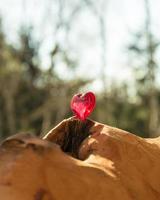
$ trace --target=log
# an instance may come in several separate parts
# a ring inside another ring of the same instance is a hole
[[[74,118],[70,118],[63,121],[42,138],[36,137],[30,134],[21,134],[15,135],[3,141],[0,147],[0,199],[3,200],[76,200],[128,200],[156,200],[160,199],[160,175],[159,171],[160,161],[160,138],[150,139],[142,138],[128,132],[102,124],[88,119],[82,122]]]

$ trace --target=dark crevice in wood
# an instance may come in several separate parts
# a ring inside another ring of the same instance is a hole
[[[84,139],[86,139],[90,134],[90,128],[93,126],[94,122],[90,120],[81,121],[77,119],[76,121],[75,119],[70,121],[69,121],[67,125],[65,134],[64,135],[63,142],[61,146],[61,149],[65,152],[71,155],[76,158],[78,158],[78,156],[79,148]]]

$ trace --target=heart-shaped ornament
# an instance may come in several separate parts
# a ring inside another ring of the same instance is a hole
[[[71,101],[71,108],[76,117],[80,119],[80,120],[84,120],[90,115],[93,110],[95,106],[96,100],[95,95],[91,92],[89,92],[85,94],[78,94],[74,95]]]

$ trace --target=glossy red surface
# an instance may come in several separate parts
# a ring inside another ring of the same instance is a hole
[[[92,112],[95,106],[96,100],[94,93],[90,92],[89,92],[85,94],[78,94],[74,95],[71,101],[71,108],[76,117],[80,119],[81,120],[85,120]]]

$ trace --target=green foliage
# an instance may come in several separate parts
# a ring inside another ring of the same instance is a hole
[[[31,132],[38,135],[44,134],[57,123],[67,117],[70,117],[72,114],[70,110],[70,101],[73,95],[91,81],[87,80],[74,78],[70,80],[65,80],[60,78],[55,71],[56,61],[56,56],[60,57],[65,64],[70,72],[74,70],[77,63],[77,61],[70,56],[68,52],[62,49],[57,44],[51,53],[51,64],[46,70],[42,69],[38,53],[39,51],[40,44],[33,39],[32,29],[22,29],[19,36],[19,44],[16,48],[13,46],[8,44],[6,40],[1,25],[0,27],[0,112],[0,137],[3,138],[16,133],[17,132]],[[111,88],[108,88],[108,91],[100,91],[97,95],[97,103],[96,108],[92,116],[92,118],[100,122],[121,128],[145,137],[148,137],[149,109],[150,95],[147,89],[149,87],[147,75],[149,72],[149,68],[146,73],[143,69],[141,73],[135,70],[136,90],[136,94],[134,98],[129,95],[129,89],[126,83],[118,86],[113,83]],[[145,48],[141,46],[137,46],[137,43],[134,43],[129,46],[129,50],[133,52],[137,55],[144,54]],[[160,92],[157,90],[158,101],[160,102]]]
[[[0,111],[1,109],[0,118],[0,134],[1,138],[3,138],[16,133],[24,131],[32,132],[38,135],[47,131],[56,123],[60,121],[64,118],[69,116],[70,111],[69,109],[70,97],[89,81],[85,80],[72,80],[66,81],[57,76],[57,75],[51,65],[48,70],[43,70],[40,65],[38,52],[39,50],[39,44],[33,39],[32,34],[32,29],[27,29],[27,30],[23,28],[20,34],[20,39],[19,41],[20,45],[16,48],[8,44],[3,33],[2,28],[0,34]],[[57,50],[56,54],[61,54],[62,52],[62,57],[64,57],[64,52]],[[65,57],[67,64],[72,61],[67,59],[67,55],[65,52]]]
[[[129,53],[132,53],[134,61],[133,60],[132,65],[134,73],[135,84],[136,88],[137,98],[141,103],[140,104],[140,110],[137,116],[137,119],[141,119],[142,123],[140,124],[143,124],[143,120],[144,121],[146,122],[146,126],[142,125],[144,127],[151,137],[159,135],[160,128],[159,123],[160,118],[159,113],[159,106],[160,102],[158,97],[160,92],[160,91],[157,86],[158,86],[158,76],[157,74],[158,70],[158,66],[156,58],[156,54],[159,46],[159,42],[153,35],[150,29],[150,25],[148,21],[146,23],[146,28],[142,29],[139,33],[134,35],[134,39],[128,47]]]

